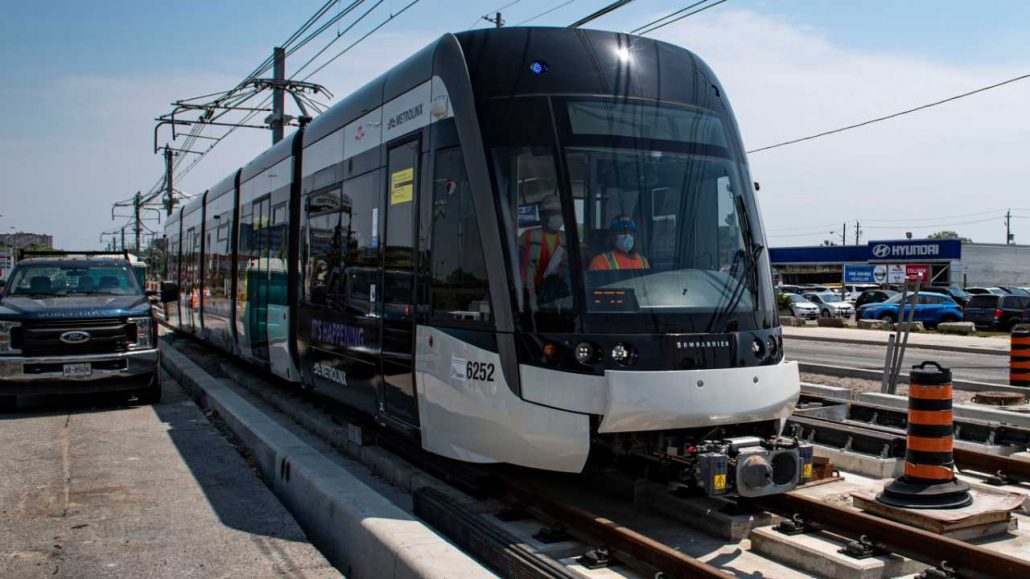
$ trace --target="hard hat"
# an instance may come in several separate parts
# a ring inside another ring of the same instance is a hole
[[[538,203],[538,207],[541,214],[546,213],[561,213],[561,205],[557,195],[548,195],[540,200]]]
[[[615,232],[620,232],[629,231],[636,232],[637,228],[636,224],[634,220],[624,215],[620,215],[613,220],[610,225],[610,231]]]

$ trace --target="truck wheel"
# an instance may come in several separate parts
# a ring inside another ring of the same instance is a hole
[[[162,393],[161,382],[158,374],[156,372],[151,381],[150,385],[136,393],[137,398],[140,405],[151,405],[159,403],[161,401]]]

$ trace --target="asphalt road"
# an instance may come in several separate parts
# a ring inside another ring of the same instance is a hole
[[[784,348],[787,359],[802,362],[878,370],[882,372],[885,356],[885,346],[878,346],[792,339],[784,337]],[[906,350],[903,368],[929,360],[936,361],[942,365],[951,368],[955,379],[1006,384],[1008,383],[1008,358],[1004,356],[911,348]]]
[[[178,386],[165,379],[163,403],[153,406],[133,406],[90,398],[70,402],[65,399],[42,400],[42,405],[0,414],[0,577],[145,577],[149,579],[180,577],[336,577],[340,575],[307,540],[300,527],[244,460]]]

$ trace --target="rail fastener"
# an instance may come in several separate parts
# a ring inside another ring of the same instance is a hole
[[[818,528],[855,540],[861,540],[868,545],[940,568],[952,568],[958,576],[991,578],[1010,577],[1030,577],[1030,562],[1016,558],[1001,552],[992,551],[944,536],[805,496],[797,491],[753,499],[749,501],[763,509],[788,517],[800,516],[803,520],[817,523]]]

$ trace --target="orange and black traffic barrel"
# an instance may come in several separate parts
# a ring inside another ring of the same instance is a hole
[[[972,501],[968,485],[955,477],[954,470],[953,443],[952,382],[951,371],[935,362],[923,362],[910,370],[907,441],[904,475],[888,484],[877,497],[877,501],[893,506],[907,508],[956,508],[969,505]]]
[[[1010,358],[1010,385],[1015,386],[1030,387],[1030,326],[1026,325],[1018,325],[1013,328],[1011,335]]]

